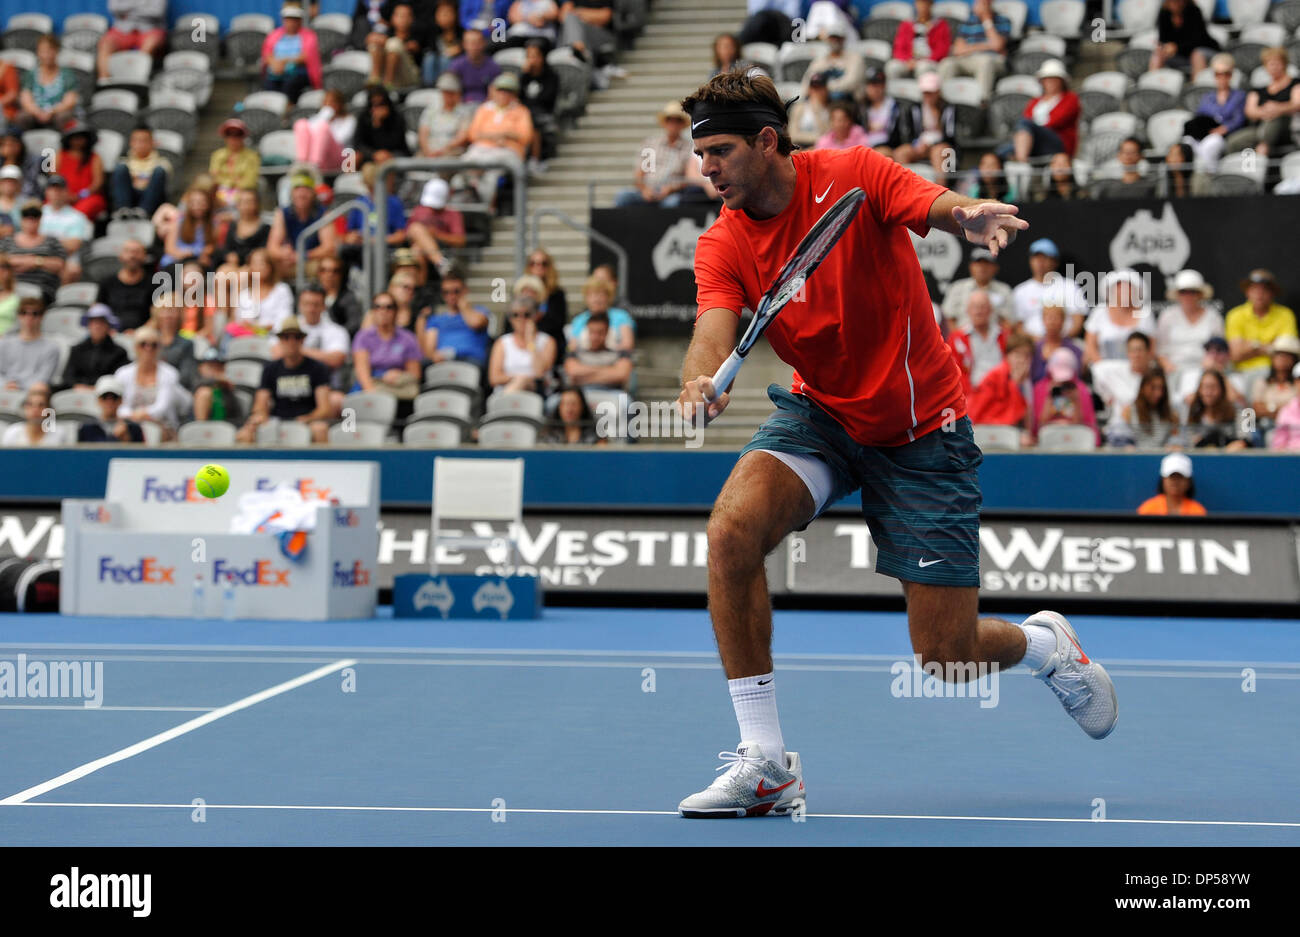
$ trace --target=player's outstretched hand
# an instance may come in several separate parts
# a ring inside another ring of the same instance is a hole
[[[716,396],[711,376],[701,375],[695,379],[687,382],[678,398],[678,405],[684,420],[694,423],[698,418],[699,409],[705,407],[705,422],[711,421],[721,414],[730,401],[729,392]]]
[[[952,209],[953,218],[961,228],[966,239],[972,243],[987,247],[994,256],[1013,241],[1017,232],[1028,228],[1028,222],[1018,217],[1018,207],[1011,204],[992,202],[983,202],[968,207],[956,206]]]

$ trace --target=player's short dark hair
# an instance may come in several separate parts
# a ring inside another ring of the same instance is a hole
[[[714,76],[681,102],[681,106],[690,115],[697,104],[742,106],[752,104],[762,104],[782,114],[786,114],[786,106],[770,77],[755,68],[737,68]],[[780,156],[787,156],[796,148],[784,124],[777,132],[777,150]],[[742,137],[750,147],[755,144],[758,135]]]
[[[592,324],[599,323],[609,326],[609,315],[605,312],[594,312],[589,315],[587,322],[588,327]]]
[[[1133,331],[1126,337],[1126,345],[1136,339],[1140,341],[1148,351],[1151,349],[1151,341],[1149,336],[1140,331]]]

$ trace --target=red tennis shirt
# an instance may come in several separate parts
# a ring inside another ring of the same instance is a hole
[[[694,260],[699,315],[711,308],[754,309],[787,258],[827,208],[852,187],[862,187],[867,197],[857,216],[817,270],[764,334],[781,359],[795,368],[792,392],[806,395],[835,417],[855,441],[870,446],[901,446],[966,413],[960,370],[940,332],[908,228],[924,237],[930,206],[946,190],[866,147],[843,150],[796,151],[792,156],[797,176],[793,199],[778,215],[762,221],[723,207],[715,223],[698,239]]]

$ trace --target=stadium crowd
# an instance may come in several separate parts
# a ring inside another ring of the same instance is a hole
[[[201,110],[206,66],[177,55],[218,56],[220,47],[187,46],[188,16],[168,30],[164,0],[110,0],[100,28],[68,22],[64,38],[7,24],[0,74],[0,412],[6,445],[102,440],[279,443],[382,441],[392,427],[410,444],[509,443],[501,428],[524,422],[526,439],[591,443],[599,405],[626,407],[636,388],[636,322],[620,307],[613,270],[598,267],[582,285],[582,309],[570,310],[551,255],[534,249],[499,321],[466,277],[495,214],[509,210],[513,171],[542,175],[587,93],[622,75],[614,0],[358,0],[352,17],[320,16],[312,4],[286,3],[277,20],[231,25],[224,47],[254,88],[222,125],[205,174],[177,178],[197,118],[166,102],[179,91]],[[1256,182],[1290,192],[1293,117],[1300,113],[1300,87],[1287,49],[1206,25],[1195,2],[1167,0],[1152,23],[1157,35],[1134,75],[1113,71],[1076,80],[1060,27],[1024,34],[1023,3],[883,3],[866,10],[841,0],[751,0],[745,23],[712,41],[712,70],[761,67],[793,103],[789,133],[801,147],[867,146],[970,195],[1022,200],[1227,193],[1218,180],[1243,177],[1234,152],[1250,146],[1264,168]],[[970,410],[988,445],[1078,444],[1078,426],[1098,445],[1126,448],[1300,446],[1295,367],[1300,355],[1294,313],[1275,302],[1282,286],[1264,269],[1218,291],[1245,301],[1228,310],[1195,270],[1182,271],[1167,297],[1144,296],[1136,273],[1116,272],[1091,303],[1073,283],[1052,279],[1061,252],[1049,239],[1030,245],[1030,279],[1004,284],[992,255],[975,250],[967,277],[950,284],[934,308],[967,384]],[[662,107],[616,204],[670,206],[717,199],[692,150],[687,116],[675,100]],[[371,195],[382,164],[407,155],[466,160],[456,172],[388,173],[387,230],[377,231]],[[387,282],[366,290],[364,255],[376,237],[390,249]],[[378,435],[348,427],[357,413],[381,426]],[[326,211],[352,198],[361,206],[323,223]],[[50,409],[73,422],[72,437],[45,419]],[[149,108],[113,95],[148,91]]]

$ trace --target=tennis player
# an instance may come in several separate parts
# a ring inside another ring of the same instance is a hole
[[[865,147],[795,153],[786,129],[786,108],[768,77],[734,72],[717,75],[683,101],[703,171],[724,200],[717,221],[699,238],[694,259],[698,308],[694,336],[685,358],[679,406],[688,420],[703,406],[711,420],[725,410],[730,396],[716,394],[710,377],[736,345],[741,309],[755,307],[786,259],[830,204],[854,186],[866,191],[865,204],[821,266],[765,333],[778,356],[795,369],[791,390],[772,384],[767,393],[777,408],[742,452],[715,504],[708,526],[710,612],[740,731],[738,749],[722,753],[724,774],[678,805],[683,817],[784,815],[803,806],[806,794],[799,755],[786,749],[778,717],[771,650],[771,609],[763,559],[791,532],[803,529],[828,506],[861,488],[862,508],[877,551],[875,570],[902,581],[912,645],[922,664],[961,674],[970,664],[1025,665],[1046,684],[1088,735],[1104,739],[1117,723],[1117,700],[1107,672],[1085,654],[1065,617],[1043,610],[1020,624],[978,616],[980,465],[957,366],[940,334],[908,229],[922,236],[937,227],[997,253],[1028,225],[1011,205],[959,196]]]

